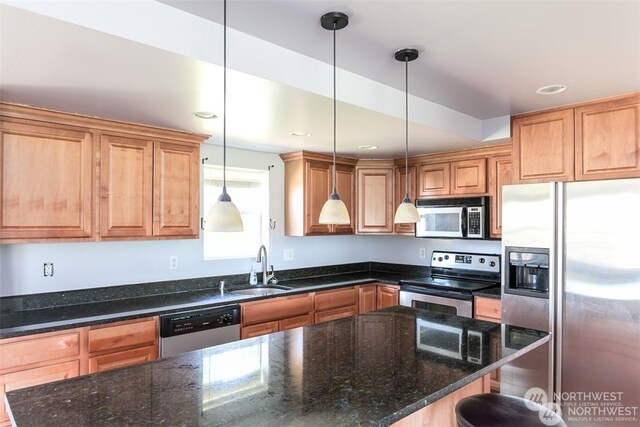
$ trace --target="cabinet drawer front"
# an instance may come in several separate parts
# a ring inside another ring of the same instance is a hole
[[[311,294],[304,295],[278,298],[250,303],[241,304],[242,316],[242,325],[249,325],[277,320],[304,315],[313,311],[313,298]]]
[[[279,321],[272,321],[254,325],[242,327],[241,332],[241,339],[245,339],[268,334],[278,332],[279,325]]]
[[[98,327],[89,331],[89,352],[92,353],[107,350],[111,350],[133,346],[154,343],[157,338],[157,320],[153,318],[140,321],[134,321],[112,325]]]
[[[279,330],[282,331],[296,328],[305,326],[309,326],[313,324],[313,317],[312,313],[304,315],[280,320],[279,325]]]
[[[89,359],[89,373],[103,372],[109,370],[133,365],[157,359],[157,347],[154,345],[144,347],[93,357]]]
[[[59,359],[71,357],[79,357],[81,350],[81,330],[73,330],[61,333],[45,334],[36,335],[25,339],[15,340],[6,340],[10,342],[0,344],[0,371],[17,367]]]
[[[347,317],[353,316],[358,314],[358,307],[356,304],[351,306],[342,307],[329,310],[323,311],[315,313],[315,323],[320,323]]]
[[[322,311],[339,307],[358,305],[358,290],[355,288],[348,288],[344,289],[340,289],[320,292],[316,293],[315,300],[315,311]]]
[[[481,320],[495,320],[500,321],[501,317],[501,301],[498,299],[489,298],[475,297],[475,318],[484,318]]]

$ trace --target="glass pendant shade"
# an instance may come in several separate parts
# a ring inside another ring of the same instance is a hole
[[[411,201],[411,200],[407,194],[404,199],[397,209],[395,215],[394,219],[394,223],[400,224],[403,223],[415,223],[419,222],[419,215],[416,207]]]
[[[329,224],[346,225],[350,224],[350,219],[348,211],[345,204],[334,190],[333,192],[323,206],[320,214],[319,221],[320,224]]]
[[[226,193],[226,187],[223,187],[223,191],[219,197],[217,202],[212,206],[207,215],[205,222],[205,231],[222,232],[240,232],[244,231],[242,219],[239,211],[235,204],[231,200],[230,196]]]

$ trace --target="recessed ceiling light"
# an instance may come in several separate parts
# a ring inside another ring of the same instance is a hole
[[[290,136],[303,137],[308,137],[312,135],[312,133],[308,132],[290,132],[289,134]]]
[[[537,89],[535,93],[542,95],[551,95],[556,94],[562,92],[566,90],[566,86],[564,85],[547,85],[549,86],[544,86]]]
[[[200,111],[192,113],[192,116],[197,118],[204,119],[216,119],[217,117],[217,115],[212,112],[204,111]]]
[[[358,147],[359,149],[368,150],[375,150],[379,148],[379,146],[375,145],[359,145]]]

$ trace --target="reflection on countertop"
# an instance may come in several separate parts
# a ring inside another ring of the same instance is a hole
[[[487,351],[478,358],[476,335],[483,336],[480,348],[485,348],[492,339],[504,344],[503,325],[404,307],[393,307],[387,309],[214,347],[140,365],[9,392],[7,398],[17,426],[54,425],[152,425],[297,426],[388,425],[445,396],[547,341],[548,335],[522,331],[517,336],[518,349],[499,346],[496,352]],[[450,334],[424,334],[421,342],[420,325],[427,324],[437,332],[449,327],[465,340],[452,343]],[[465,357],[445,352],[425,350],[424,346],[435,348],[457,348],[459,344]]]

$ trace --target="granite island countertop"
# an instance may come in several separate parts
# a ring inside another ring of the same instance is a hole
[[[518,345],[514,349],[506,346],[509,326],[405,307],[394,307],[351,317],[213,347],[139,365],[8,392],[6,398],[15,426],[105,426],[126,425],[149,426],[213,426],[346,426],[369,425],[385,426],[401,419],[550,340],[547,333],[518,329]],[[482,351],[478,359],[469,356],[468,336],[474,336]],[[460,351],[451,352],[451,336],[460,336]],[[494,352],[488,350],[496,340],[501,343]]]

